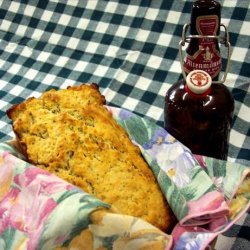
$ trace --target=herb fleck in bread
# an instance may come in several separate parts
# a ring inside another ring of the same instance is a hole
[[[39,98],[30,98],[20,104],[14,106],[8,110],[7,114],[13,123],[13,128],[22,151],[31,163],[54,174],[102,200],[113,205],[121,213],[139,217],[165,231],[171,228],[174,216],[164,198],[152,172],[140,153],[139,148],[131,142],[126,132],[113,118],[104,106],[106,100],[99,92],[97,85],[90,85],[85,84],[57,91],[53,90],[46,92]]]

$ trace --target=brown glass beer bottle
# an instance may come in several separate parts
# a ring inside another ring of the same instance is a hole
[[[207,72],[199,70],[194,70],[189,73],[185,80],[181,80],[176,83],[167,91],[165,99],[164,115],[165,129],[174,137],[185,145],[195,154],[203,155],[221,159],[226,159],[228,153],[229,135],[231,127],[234,108],[234,100],[231,93],[225,85],[220,83],[212,83],[211,77]]]

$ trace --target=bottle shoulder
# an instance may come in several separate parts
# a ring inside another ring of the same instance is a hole
[[[213,83],[212,85],[212,89],[211,94],[214,95],[218,95],[219,97],[223,97],[227,99],[227,101],[230,101],[230,99],[233,103],[234,101],[234,99],[232,94],[228,87],[223,84],[219,83]]]
[[[182,95],[186,92],[185,89],[185,83],[183,79],[175,83],[170,87],[166,93],[166,97],[164,98],[169,99],[176,99],[181,98]]]
[[[226,86],[222,84],[212,84],[210,93],[205,96],[201,98],[197,98],[190,95],[188,93],[185,89],[185,81],[180,81],[175,84],[170,88],[166,94],[165,100],[166,104],[175,107],[182,107],[185,109],[189,109],[194,107],[196,108],[216,110],[229,110],[231,113],[234,108],[234,100],[232,94]]]

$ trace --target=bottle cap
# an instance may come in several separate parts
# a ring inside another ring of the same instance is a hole
[[[211,91],[210,90],[210,89],[212,82],[211,76],[206,72],[202,70],[193,70],[187,75],[186,80],[186,87],[187,91],[197,95],[206,94]]]

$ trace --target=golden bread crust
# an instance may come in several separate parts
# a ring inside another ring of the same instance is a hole
[[[83,85],[57,91],[53,90],[46,92],[39,98],[31,98],[9,109],[7,113],[13,122],[13,128],[23,152],[31,163],[54,174],[102,200],[113,205],[121,213],[139,217],[151,223],[164,231],[172,227],[174,217],[171,210],[165,200],[152,172],[140,153],[139,148],[132,143],[124,129],[114,120],[109,112],[104,106],[105,100],[95,85]]]

